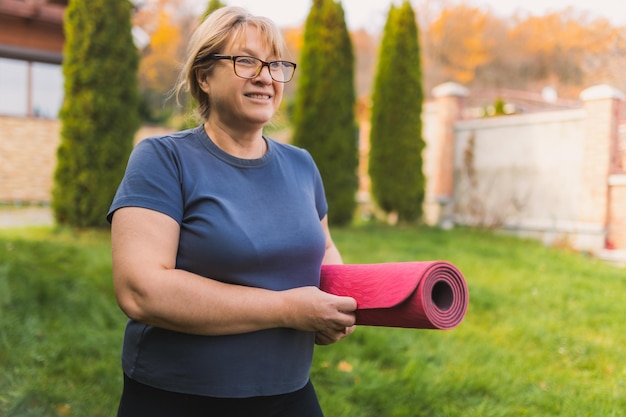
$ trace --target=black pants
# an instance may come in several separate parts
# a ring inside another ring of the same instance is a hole
[[[157,389],[138,382],[124,375],[124,387],[118,411],[118,417],[280,417],[323,417],[313,385],[310,380],[305,387],[292,393],[262,397],[240,398],[220,398],[183,394]]]

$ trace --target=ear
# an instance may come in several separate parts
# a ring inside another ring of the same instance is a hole
[[[207,81],[207,75],[205,72],[201,71],[196,71],[196,79],[200,89],[208,95],[209,93],[209,84]]]

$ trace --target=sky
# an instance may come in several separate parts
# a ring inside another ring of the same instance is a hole
[[[552,11],[560,11],[571,6],[577,11],[588,12],[593,17],[604,17],[610,20],[615,25],[626,25],[626,5],[623,0],[465,0],[464,3],[484,9],[503,17],[511,16],[516,11],[540,16]],[[268,17],[275,21],[279,26],[295,26],[303,24],[311,6],[312,0],[224,0],[229,5],[237,5],[245,8],[254,14]],[[346,16],[346,23],[351,30],[363,28],[376,32],[382,30],[391,3],[400,4],[402,0],[341,0]],[[412,0],[415,9],[423,0]],[[457,0],[454,4],[461,2]]]

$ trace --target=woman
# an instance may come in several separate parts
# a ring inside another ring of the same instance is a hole
[[[107,218],[111,221],[114,284],[118,303],[129,319],[125,333],[122,357],[125,384],[117,416],[322,416],[309,376],[314,344],[332,344],[353,332],[355,299],[327,294],[317,289],[321,263],[341,263],[341,257],[329,234],[326,202],[320,175],[307,151],[263,137],[262,131],[279,107],[285,82],[291,81],[296,65],[283,59],[283,42],[276,24],[265,18],[252,16],[239,7],[225,7],[211,14],[191,38],[177,91],[187,89],[195,98],[204,123],[197,128],[165,136],[145,139],[135,147]]]

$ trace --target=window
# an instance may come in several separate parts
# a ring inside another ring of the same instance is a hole
[[[63,100],[63,80],[61,66],[57,65],[31,62],[0,58],[0,114],[18,116],[33,116],[47,118],[57,118]]]

